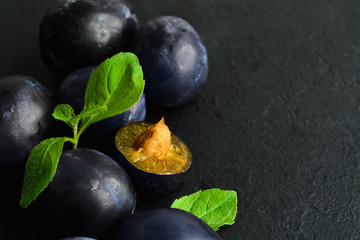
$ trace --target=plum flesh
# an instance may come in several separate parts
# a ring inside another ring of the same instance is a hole
[[[65,76],[76,69],[88,66],[97,65],[108,57],[110,57],[121,51],[126,51],[138,26],[138,22],[136,16],[132,11],[131,7],[128,2],[121,0],[57,0],[49,9],[41,22],[39,39],[41,54],[46,64],[55,72],[61,75]]]
[[[164,208],[162,209],[154,209],[137,212],[134,214],[123,219],[115,229],[111,240],[155,240],[160,239],[183,240],[218,240],[222,238],[209,226],[203,221],[192,214],[178,209]]]
[[[191,25],[181,18],[170,16],[162,16],[147,22],[140,28],[136,36],[136,41],[135,52],[143,68],[144,74],[144,79],[146,80],[145,91],[147,98],[151,101],[162,106],[177,106],[185,103],[195,96],[200,90],[206,79],[208,68],[208,61],[206,49],[198,34]]]

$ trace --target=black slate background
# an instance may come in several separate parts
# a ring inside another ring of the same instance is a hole
[[[155,199],[140,197],[138,201],[138,209],[169,206],[175,198],[203,189],[215,187],[236,190],[238,194],[238,212],[235,225],[221,228],[219,232],[225,240],[256,239],[360,239],[360,157],[359,153],[360,89],[360,0],[303,0],[275,0],[271,1],[247,0],[190,0],[154,1],[131,0],[140,23],[160,15],[175,15],[183,18],[193,25],[203,39],[208,50],[209,60],[209,74],[202,92],[186,105],[172,109],[160,109],[149,105],[147,120],[153,122],[159,120],[163,114],[169,127],[189,145],[193,155],[193,165],[187,182],[180,190]],[[52,1],[40,0],[0,0],[0,76],[12,74],[25,74],[40,80],[55,91],[61,79],[48,70],[41,59],[37,42],[38,29],[42,17]],[[32,236],[30,230],[23,231],[20,227],[10,228],[9,223],[18,221],[5,214],[6,218],[0,220],[0,239],[22,239],[22,235]]]

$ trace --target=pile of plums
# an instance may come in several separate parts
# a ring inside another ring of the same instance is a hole
[[[60,159],[54,179],[29,209],[34,212],[43,229],[47,228],[45,239],[90,239],[84,237],[70,238],[76,236],[115,239],[221,239],[207,224],[191,214],[180,210],[170,209],[155,209],[134,213],[136,202],[135,189],[131,179],[122,166],[111,158],[116,131],[126,124],[136,121],[144,121],[146,113],[145,95],[147,102],[157,105],[170,107],[182,105],[198,94],[205,81],[208,70],[208,62],[206,49],[198,34],[191,25],[181,18],[170,16],[164,16],[148,21],[139,28],[137,18],[128,2],[121,0],[57,0],[48,10],[41,23],[39,39],[41,54],[47,66],[57,74],[65,77],[59,89],[58,95],[59,103],[66,103],[72,106],[77,114],[82,109],[86,85],[92,71],[104,60],[120,52],[130,51],[135,53],[138,57],[144,73],[145,83],[145,92],[133,107],[121,114],[95,124],[88,129],[83,137],[85,148],[65,150]],[[54,134],[54,129],[61,129],[50,116],[56,103],[53,93],[41,83],[27,76],[14,75],[0,78],[0,128],[2,135],[0,139],[0,173],[23,172],[26,160],[32,148],[42,140]],[[146,184],[152,185],[151,178]],[[154,174],[158,179],[162,174]]]
[[[107,58],[112,56],[121,51],[129,51],[136,54],[143,69],[146,84],[145,93],[148,100],[162,106],[178,106],[188,101],[198,93],[206,78],[208,70],[208,61],[206,49],[198,34],[191,25],[181,18],[172,16],[162,16],[148,21],[138,30],[138,21],[129,4],[121,0],[59,0],[49,9],[42,21],[40,29],[40,47],[42,56],[46,64],[55,72],[60,75],[66,76],[75,70],[85,67],[95,66]]]

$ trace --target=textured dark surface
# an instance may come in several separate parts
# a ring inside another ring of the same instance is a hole
[[[197,97],[184,106],[172,109],[159,109],[149,106],[147,119],[152,122],[160,119],[163,114],[171,130],[187,143],[193,154],[193,163],[189,179],[182,189],[157,199],[138,198],[138,209],[169,206],[175,198],[198,190],[216,187],[237,190],[239,199],[236,223],[232,226],[222,228],[219,233],[226,240],[250,239],[360,239],[360,157],[359,153],[360,87],[360,0],[318,0],[276,0],[270,1],[248,0],[191,0],[155,1],[131,0],[140,25],[149,19],[162,15],[175,15],[183,18],[193,25],[207,46],[209,61],[209,74],[204,87]],[[37,41],[38,28],[43,15],[51,2],[44,0],[1,0],[0,5],[0,76],[12,74],[26,74],[38,79],[54,89],[59,85],[58,78],[46,68],[40,57]],[[0,215],[0,239],[20,239],[13,236],[21,232],[20,227],[10,228],[9,223],[19,223],[14,219],[5,225],[13,215]]]

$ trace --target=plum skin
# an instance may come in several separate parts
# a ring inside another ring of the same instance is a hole
[[[67,237],[72,236],[97,237],[100,236],[114,224],[127,215],[133,213],[136,203],[136,194],[130,178],[122,167],[106,155],[91,149],[74,149],[64,151],[60,158],[57,170],[53,179],[48,186],[30,206],[34,214],[40,217],[41,226],[46,225],[51,236]]]
[[[162,16],[146,22],[139,30],[136,36],[135,53],[138,57],[143,69],[145,81],[145,92],[148,99],[153,102],[159,105],[172,107],[181,105],[193,98],[200,90],[206,80],[208,69],[208,61],[207,52],[202,40],[198,34],[191,25],[184,20],[180,18],[172,16]]]
[[[66,238],[60,240],[96,240],[92,238],[82,237],[69,237],[71,238]]]
[[[39,39],[41,54],[45,62],[51,70],[60,75],[65,76],[76,69],[88,66],[96,65],[119,52],[126,51],[138,27],[138,21],[129,3],[123,0],[75,0],[71,1],[65,0],[57,0],[48,10],[41,23],[39,34]]]
[[[154,240],[161,239],[182,240],[186,240],[190,239],[195,240],[217,240],[221,239],[220,237],[211,227],[191,213],[182,210],[170,208],[162,208],[158,209],[153,209],[137,212],[123,219],[118,226],[116,226],[111,240]]]
[[[130,122],[135,121],[144,121],[146,114],[146,104],[144,92],[137,103],[129,109],[122,113],[112,117],[103,120],[92,125],[84,131],[84,136],[81,138],[80,145],[96,149],[105,153],[111,153],[113,148],[115,135],[118,129]],[[75,71],[66,77],[62,82],[58,94],[60,103],[71,105],[77,115],[83,108],[86,86],[90,76],[95,67],[85,67]]]
[[[41,83],[30,77],[18,75],[13,75],[0,78],[0,130],[1,134],[0,143],[0,154],[1,152],[0,168],[8,167],[15,168],[23,168],[30,152],[38,143],[49,135],[53,121],[51,115],[55,105],[53,93]]]
[[[96,239],[84,237],[69,237],[71,238],[66,238],[60,240],[96,240]]]

